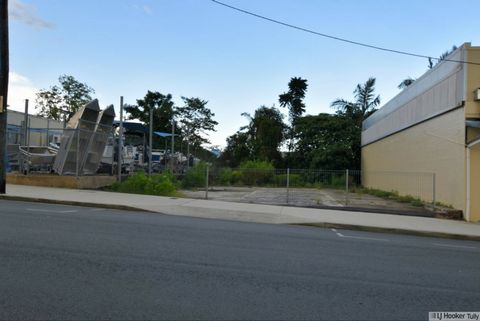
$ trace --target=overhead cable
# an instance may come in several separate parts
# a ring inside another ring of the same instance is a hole
[[[439,61],[446,61],[459,63],[476,65],[480,65],[480,63],[460,60],[449,59],[441,58],[437,58],[425,55],[409,52],[391,49],[368,44],[355,41],[343,38],[330,35],[294,25],[274,19],[249,11],[227,4],[217,0],[210,0],[214,3],[248,15],[277,24],[294,29],[327,38],[351,44],[364,47],[387,52],[416,57],[429,59]]]

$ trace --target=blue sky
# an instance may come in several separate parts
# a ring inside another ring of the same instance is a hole
[[[399,92],[397,86],[406,76],[419,77],[428,69],[426,60],[362,48],[275,25],[228,9],[205,0],[10,0],[10,82],[9,103],[12,109],[23,110],[23,99],[31,99],[33,108],[36,90],[56,84],[59,74],[71,75],[94,88],[101,105],[119,105],[119,96],[124,95],[126,103],[133,103],[150,89],[172,94],[177,105],[182,104],[180,96],[197,97],[207,100],[219,123],[218,131],[209,136],[213,144],[224,146],[226,137],[237,131],[247,120],[239,114],[253,111],[261,105],[278,106],[278,95],[285,91],[291,77],[307,78],[309,85],[306,100],[306,113],[334,112],[328,105],[337,98],[352,99],[352,93],[357,83],[365,82],[371,76],[377,78],[377,91],[384,104]],[[451,46],[469,42],[480,47],[479,17],[480,1],[407,0],[403,1],[305,0],[221,0],[226,3],[276,19],[324,33],[374,45],[437,57]]]

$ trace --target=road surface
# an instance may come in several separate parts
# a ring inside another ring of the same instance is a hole
[[[480,242],[464,241],[305,227],[244,223],[102,209],[7,201],[1,200],[0,208],[0,319],[84,319],[158,320],[165,319],[188,320],[319,320],[427,320],[429,311],[480,311]]]

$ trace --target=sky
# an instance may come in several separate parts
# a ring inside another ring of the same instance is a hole
[[[407,77],[419,78],[427,70],[428,60],[374,50],[328,39],[278,25],[228,9],[209,0],[10,0],[10,79],[8,103],[11,109],[23,111],[25,98],[30,100],[30,111],[35,107],[35,93],[56,84],[60,75],[71,75],[95,89],[94,98],[98,98],[102,108],[113,103],[118,115],[120,96],[124,96],[125,103],[133,104],[150,90],[172,95],[177,106],[183,105],[181,97],[199,97],[207,101],[219,124],[209,138],[213,145],[225,146],[227,137],[234,133],[248,121],[241,113],[253,113],[260,106],[278,106],[278,95],[288,90],[288,82],[293,77],[301,77],[308,80],[308,89],[305,100],[306,114],[333,113],[330,103],[338,98],[352,100],[355,86],[374,76],[377,81],[376,90],[383,104],[399,93],[398,84]],[[480,47],[480,1],[409,0],[399,1],[373,0],[221,0],[227,4],[318,32],[383,47],[436,57],[453,46],[468,42]]]

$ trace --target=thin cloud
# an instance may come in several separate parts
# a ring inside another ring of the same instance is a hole
[[[36,94],[38,92],[38,88],[35,87],[32,82],[29,78],[23,75],[17,73],[12,70],[9,74],[9,81],[8,98],[7,102],[9,106],[9,109],[20,111],[24,110],[25,99],[29,99],[33,110],[33,106],[35,102]]]
[[[151,6],[145,5],[143,5],[142,8],[145,13],[149,15],[153,14],[153,10],[149,7]]]
[[[152,15],[153,14],[153,10],[149,5],[143,4],[145,5],[140,5],[134,4],[133,7],[137,10],[141,11],[146,14],[148,15]]]
[[[9,13],[11,18],[17,21],[28,25],[38,29],[52,29],[56,26],[52,23],[43,19],[37,15],[36,8],[33,6],[25,3],[19,0],[12,0],[11,3]]]

